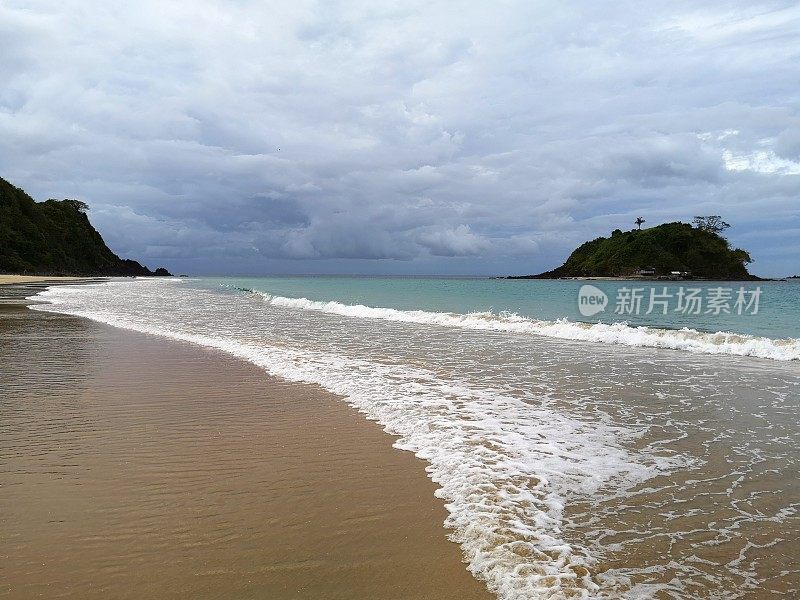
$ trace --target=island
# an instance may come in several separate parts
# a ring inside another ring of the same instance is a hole
[[[640,228],[645,219],[638,218],[636,222],[639,228],[628,231],[614,230],[609,237],[601,237],[586,242],[573,251],[564,264],[552,270],[536,275],[512,276],[508,279],[609,278],[741,280],[760,280],[748,272],[746,265],[753,261],[746,250],[731,247],[727,239],[720,233],[729,226],[717,214],[705,217],[694,217],[694,223],[672,222],[645,229]]]
[[[108,248],[99,232],[92,226],[86,213],[88,206],[79,200],[50,200],[37,202],[22,190],[0,177],[0,273],[32,275],[109,276],[171,276],[165,268],[160,267],[153,271],[134,260],[120,258]]]

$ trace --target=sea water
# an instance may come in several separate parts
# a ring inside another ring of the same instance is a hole
[[[424,458],[450,514],[443,526],[462,547],[467,568],[501,598],[719,598],[796,597],[800,594],[798,544],[800,537],[798,451],[800,388],[800,310],[793,282],[746,283],[747,291],[761,285],[758,310],[693,314],[665,311],[617,314],[613,311],[622,287],[651,287],[643,282],[514,281],[477,279],[280,277],[249,279],[148,279],[52,288],[38,295],[36,308],[83,316],[113,325],[220,349],[262,367],[267,373],[293,381],[318,384],[335,393],[399,437],[396,446]],[[579,312],[578,294],[588,282],[608,296],[607,310],[587,318]],[[699,286],[691,282],[654,283],[677,297],[680,286]],[[701,285],[730,288],[732,300],[742,283]]]

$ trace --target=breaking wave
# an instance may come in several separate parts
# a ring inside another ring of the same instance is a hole
[[[589,324],[562,319],[551,321],[534,319],[507,312],[474,312],[465,314],[398,309],[345,304],[335,301],[316,301],[305,298],[289,298],[243,288],[235,288],[260,297],[270,305],[287,308],[316,311],[354,318],[366,318],[417,324],[536,335],[571,340],[639,347],[661,348],[708,354],[718,354],[751,357],[784,361],[800,360],[800,338],[776,339],[722,331],[709,333],[687,328],[673,330],[642,326],[631,326],[624,322]]]

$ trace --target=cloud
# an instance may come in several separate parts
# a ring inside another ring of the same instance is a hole
[[[722,153],[726,169],[730,171],[751,171],[764,174],[795,175],[800,174],[800,162],[797,162],[781,158],[772,150],[765,150],[757,151],[747,154],[735,154],[730,151],[726,150]]]
[[[409,272],[533,272],[553,268],[577,243],[632,224],[641,213],[651,225],[704,212],[725,216],[733,243],[751,249],[757,273],[772,275],[797,270],[789,248],[797,248],[800,145],[796,81],[800,12],[795,2],[779,1],[644,4],[602,0],[577,6],[548,1],[534,3],[305,1],[269,3],[213,0],[162,2],[10,0],[0,7],[0,160],[2,175],[38,197],[79,197],[90,203],[91,217],[114,250],[131,257],[163,262],[175,271]]]
[[[427,231],[420,234],[419,239],[419,244],[428,249],[433,256],[451,257],[458,256],[471,256],[478,255],[489,250],[492,246],[488,240],[472,232],[469,226],[463,224],[453,229]]]

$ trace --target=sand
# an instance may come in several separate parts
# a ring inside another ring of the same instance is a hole
[[[112,598],[417,599],[487,599],[492,596],[465,570],[458,545],[448,541],[441,524],[447,514],[418,458],[390,447],[393,439],[338,398],[318,388],[275,381],[253,366],[216,351],[119,330],[82,319],[0,305],[0,517],[0,598]]]
[[[84,277],[60,276],[36,276],[0,274],[0,285],[50,282],[54,283],[63,282],[82,281],[88,279]]]

